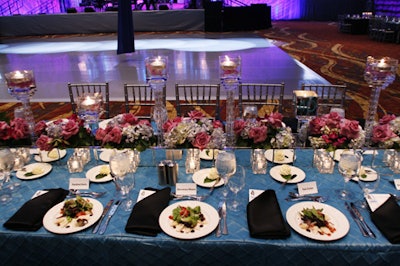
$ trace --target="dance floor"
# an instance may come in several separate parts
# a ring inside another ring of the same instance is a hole
[[[297,89],[301,83],[328,83],[326,80],[278,48],[271,40],[265,39],[252,32],[209,33],[200,32],[164,33],[135,33],[135,53],[116,55],[117,39],[116,34],[52,36],[6,39],[0,44],[0,72],[3,73],[19,69],[33,69],[36,78],[37,90],[31,102],[68,102],[67,82],[110,82],[110,101],[123,101],[123,83],[145,83],[144,58],[153,55],[166,55],[169,59],[169,76],[167,84],[167,99],[175,98],[174,83],[219,83],[218,64],[218,56],[223,55],[240,55],[242,59],[242,82],[285,83],[285,98],[292,98],[292,90]],[[5,83],[0,82],[0,102],[11,102],[16,101],[12,96],[8,95]]]

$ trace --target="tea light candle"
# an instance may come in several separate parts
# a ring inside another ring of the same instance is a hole
[[[385,61],[385,60],[383,57],[377,65],[377,67],[383,70],[387,69],[389,66]]]
[[[33,78],[28,74],[30,73],[24,73],[18,70],[9,73],[8,84],[9,87],[15,87],[26,88],[31,86],[32,84],[33,86]]]
[[[163,61],[158,57],[154,61],[150,63],[150,68],[151,66],[152,70],[163,70],[166,66],[165,62]]]
[[[228,56],[225,56],[225,60],[221,63],[221,68],[225,71],[231,71],[236,69],[237,65],[233,60],[232,62]]]

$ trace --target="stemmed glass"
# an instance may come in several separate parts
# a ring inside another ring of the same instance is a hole
[[[131,168],[129,156],[124,152],[116,153],[111,156],[109,162],[110,169],[111,173],[114,178],[114,180],[116,187],[116,193],[119,198],[125,199],[124,204],[124,211],[128,211],[132,210],[133,203],[130,197],[130,193],[134,186],[134,173],[130,172]]]
[[[228,193],[228,192],[226,188],[230,176],[235,173],[236,169],[236,158],[233,150],[224,150],[223,151],[219,151],[217,157],[216,156],[215,166],[219,175],[224,181],[224,186],[223,195],[225,199]]]
[[[344,185],[343,189],[339,191],[339,195],[341,199],[346,200],[348,200],[352,198],[352,196],[350,192],[345,189],[346,185],[353,177],[358,176],[359,171],[361,166],[361,157],[356,151],[352,150],[345,150],[341,155],[338,166],[338,169],[341,174],[344,178]]]
[[[230,210],[234,211],[238,211],[238,205],[239,207],[241,202],[237,201],[237,196],[238,192],[244,188],[246,175],[244,167],[240,165],[238,165],[234,174],[230,176],[228,184],[229,188],[234,194],[234,198],[232,202],[228,207]]]
[[[6,182],[9,182],[11,172],[14,166],[15,159],[13,153],[7,148],[3,148],[1,149],[0,150],[0,174],[2,174],[2,180],[0,180],[0,190],[1,190]],[[3,203],[7,202],[12,199],[10,194],[5,192],[6,191],[1,191],[0,196],[0,202],[4,202]]]

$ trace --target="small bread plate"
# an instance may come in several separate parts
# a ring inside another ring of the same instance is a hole
[[[98,183],[108,182],[113,180],[111,174],[98,178],[95,177],[101,172],[102,168],[107,168],[109,173],[110,169],[109,165],[105,164],[103,165],[99,165],[94,167],[90,169],[86,172],[86,178],[88,178],[91,182]]]
[[[284,164],[293,163],[294,157],[294,150],[292,149],[269,149],[265,151],[265,156],[268,161],[273,162],[279,164]],[[283,157],[284,158],[279,158],[279,157]]]
[[[62,149],[54,149],[50,151],[39,151],[40,154],[34,156],[34,159],[39,162],[52,162],[61,159],[66,156],[67,152],[66,150]]]
[[[295,175],[297,176],[288,181],[284,178],[281,175],[281,173],[282,165],[278,165],[276,166],[275,166],[270,169],[270,173],[271,177],[277,181],[281,182],[294,183],[298,183],[304,180],[306,176],[305,172],[301,169],[297,167],[289,165],[289,166],[291,169],[291,176]]]
[[[58,234],[68,234],[78,232],[86,229],[91,226],[99,220],[102,214],[103,210],[103,206],[98,200],[90,198],[83,198],[93,204],[92,215],[80,216],[81,219],[87,219],[87,223],[82,226],[75,226],[76,219],[74,219],[69,223],[65,226],[59,226],[57,223],[58,219],[60,216],[60,212],[64,205],[65,201],[61,202],[50,209],[45,215],[43,219],[43,225],[45,229],[53,233]]]
[[[204,149],[200,151],[200,159],[207,160],[211,160],[216,159],[216,157],[218,153],[218,149]],[[214,158],[213,156],[214,154]]]
[[[99,156],[100,160],[104,161],[105,162],[109,162],[110,156],[114,154],[116,151],[117,153],[121,152],[121,153],[126,151],[126,149],[119,150],[113,149],[102,149],[102,151]]]
[[[223,185],[224,183],[223,179],[221,178],[220,178],[218,183],[214,185],[215,181],[208,182],[204,182],[204,181],[209,174],[211,170],[211,168],[206,168],[198,171],[193,174],[192,179],[198,186],[205,187],[218,187]]]
[[[343,238],[349,232],[350,226],[349,222],[345,215],[337,209],[329,205],[317,202],[311,201],[306,201],[308,202],[303,202],[292,205],[286,212],[286,219],[290,226],[298,233],[302,235],[311,239],[323,241],[334,241]],[[301,216],[301,212],[305,209],[314,207],[316,209],[322,209],[322,213],[325,215],[325,219],[329,222],[331,227],[335,229],[334,232],[321,234],[315,230],[305,229],[301,227],[302,222]]]
[[[378,176],[378,173],[373,169],[369,167],[367,167],[361,166],[360,174],[364,174],[366,176],[362,177],[357,177],[351,178],[356,181],[371,182],[377,180]]]
[[[217,226],[219,222],[219,217],[218,213],[216,209],[210,205],[206,203],[198,201],[192,201],[181,201],[168,206],[161,213],[159,217],[159,224],[162,230],[168,235],[175,238],[182,239],[195,239],[200,238],[209,234],[214,231]],[[195,208],[197,206],[199,206],[202,214],[205,216],[205,220],[202,226],[198,226],[191,230],[183,231],[178,229],[172,225],[172,219],[170,219],[173,210],[179,206]]]
[[[49,173],[52,169],[52,165],[48,163],[33,163],[23,167],[23,169],[17,171],[16,173],[16,177],[23,180],[31,180],[39,178],[44,176]],[[31,173],[35,170],[41,173],[35,174]]]

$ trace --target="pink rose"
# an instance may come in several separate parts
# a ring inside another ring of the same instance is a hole
[[[108,142],[113,142],[119,144],[121,142],[122,138],[122,132],[120,128],[116,127],[115,127],[110,131],[109,131],[107,135],[103,138],[103,144],[107,143]]]
[[[52,143],[53,139],[48,137],[47,135],[42,135],[37,139],[36,144],[40,150],[48,151],[52,150],[53,147],[51,143]]]
[[[325,120],[319,117],[316,117],[316,118],[310,121],[309,126],[310,135],[316,135],[321,134],[321,130],[325,125]]]
[[[35,128],[34,129],[35,135],[39,136],[40,135],[44,133],[47,127],[47,126],[46,122],[42,120],[35,124]]]
[[[343,117],[340,116],[339,113],[335,112],[331,112],[331,113],[324,115],[325,118],[337,121],[340,122]]]
[[[130,113],[127,113],[123,114],[122,118],[122,122],[123,124],[128,123],[131,125],[135,125],[137,124],[139,119],[137,117]]]
[[[359,136],[360,130],[359,126],[359,122],[354,120],[346,120],[345,119],[344,124],[341,128],[340,134],[344,136],[349,139],[355,139]]]
[[[62,126],[62,135],[66,140],[75,135],[79,132],[79,128],[77,123],[76,122],[72,120],[68,120],[68,122]]]
[[[138,123],[140,125],[151,126],[151,125],[150,121],[146,119],[141,119],[143,120],[139,120]]]
[[[171,130],[177,126],[178,126],[179,122],[174,122],[174,120],[169,120],[163,124],[163,128],[164,132],[170,132]]]
[[[340,125],[341,121],[335,118],[331,119],[332,118],[329,118],[325,120],[325,124],[328,128],[332,129],[336,128],[340,128]],[[331,114],[333,114],[332,112]]]
[[[96,132],[95,139],[101,141],[102,141],[107,134],[107,131],[106,130],[102,128],[98,128]]]
[[[379,120],[379,124],[381,125],[388,124],[390,124],[388,123],[396,118],[396,116],[392,114],[390,115],[385,115]]]
[[[8,140],[10,138],[11,130],[10,126],[5,122],[4,121],[0,121],[0,140]]]
[[[267,136],[267,127],[265,126],[262,126],[258,127],[252,127],[249,131],[249,138],[252,139],[253,139],[254,143],[260,143],[266,140]]]
[[[372,131],[372,135],[371,140],[375,143],[384,142],[388,140],[397,136],[392,130],[389,125],[390,124],[382,124],[384,125],[379,125],[374,127]]]
[[[195,120],[200,119],[204,117],[205,117],[203,113],[202,112],[197,110],[194,110],[190,112],[189,111],[188,116],[191,118],[189,119]]]
[[[238,135],[241,134],[241,133],[245,127],[246,126],[246,122],[243,120],[235,120],[234,123],[234,133]]]
[[[197,134],[193,142],[192,141],[193,146],[199,148],[201,150],[202,150],[207,147],[207,146],[211,139],[211,135],[210,137],[206,132],[201,132]]]
[[[11,137],[15,139],[16,140],[27,138],[29,135],[29,127],[25,120],[21,118],[17,118],[12,121],[11,121],[10,125],[12,130],[11,133]]]
[[[282,123],[283,115],[277,112],[273,113],[272,113],[268,116],[267,117],[268,123],[272,126],[276,128],[280,128],[282,127]]]
[[[213,124],[212,122],[213,128],[223,128],[223,123],[219,120],[213,120]]]
[[[334,147],[339,148],[346,142],[346,138],[342,137],[343,138],[339,138],[334,141],[333,144]]]

